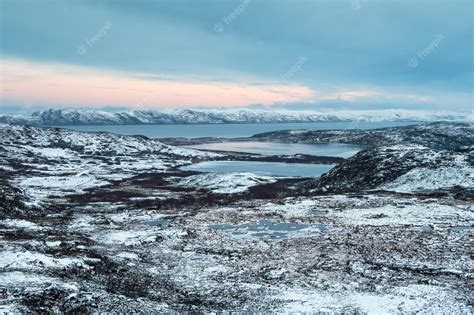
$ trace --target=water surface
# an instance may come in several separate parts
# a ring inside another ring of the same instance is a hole
[[[171,220],[167,219],[159,219],[155,220],[151,220],[142,222],[144,223],[144,224],[152,226],[157,227],[164,229],[168,228],[171,222]]]
[[[291,163],[269,162],[236,161],[208,161],[180,167],[183,170],[191,171],[224,173],[241,172],[249,172],[257,175],[270,176],[297,177],[318,177],[325,173],[336,165],[324,164],[311,164]]]
[[[451,231],[459,233],[468,232],[474,232],[474,227],[472,226],[453,226],[455,227],[451,227]]]
[[[234,235],[237,236],[241,235],[250,236],[267,239],[278,239],[276,240],[286,239],[292,236],[296,236],[301,231],[305,231],[310,234],[314,235],[318,235],[328,230],[327,224],[311,224],[287,222],[274,222],[266,220],[260,220],[256,222],[250,222],[236,225],[232,224],[213,224],[207,225],[210,229],[229,232]]]
[[[54,126],[56,127],[67,128],[80,131],[91,131],[95,132],[102,131],[127,135],[143,135],[154,138],[181,137],[191,138],[204,137],[248,137],[260,133],[282,130],[297,129],[312,129],[317,130],[340,129],[371,129],[387,127],[411,125],[416,124],[416,122],[337,122],[317,122],[315,123],[277,123],[245,124],[197,124],[175,125],[100,125],[78,126]]]
[[[352,156],[362,149],[358,146],[341,144],[310,144],[288,143],[262,142],[254,141],[247,142],[236,142],[212,143],[190,146],[191,148],[207,150],[228,151],[254,153],[265,155],[284,155],[305,154],[319,156],[327,156],[348,158]]]

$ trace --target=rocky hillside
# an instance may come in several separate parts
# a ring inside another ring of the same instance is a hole
[[[0,124],[0,131],[1,143],[7,148],[14,148],[15,145],[22,146],[28,145],[38,148],[43,148],[71,150],[80,154],[119,156],[127,155],[128,156],[150,154],[159,154],[180,155],[187,156],[200,154],[198,151],[185,149],[166,145],[155,139],[151,139],[144,136],[125,136],[105,132],[89,133],[57,128],[45,128],[30,126],[24,126]]]
[[[413,170],[427,169],[433,171],[443,168],[450,168],[451,172],[447,174],[444,180],[437,179],[438,184],[437,188],[454,186],[465,184],[466,187],[474,187],[473,177],[474,173],[474,159],[466,152],[446,151],[448,150],[437,151],[420,145],[396,145],[367,149],[357,154],[353,157],[337,166],[320,178],[311,182],[308,187],[325,191],[353,191],[375,189],[385,184],[391,183],[397,179]],[[415,190],[419,186],[415,177],[410,184],[414,188],[406,190]],[[392,184],[384,187],[389,190],[396,190],[397,186]],[[430,189],[429,185],[421,185],[421,189]],[[460,177],[458,173],[465,174],[465,181]],[[456,177],[457,181],[448,181],[452,177]]]
[[[0,124],[0,173],[2,179],[10,179],[0,186],[3,201],[0,205],[18,205],[18,198],[24,196],[29,205],[39,206],[50,196],[61,196],[108,184],[115,180],[130,177],[142,172],[162,172],[176,166],[185,164],[218,156],[217,154],[209,153],[166,145],[154,139],[149,139],[142,136],[125,136],[108,133],[90,133],[80,132],[64,129]],[[21,192],[15,191],[13,187],[21,188]]]
[[[355,129],[333,130],[291,130],[272,132],[254,135],[251,139],[261,141],[292,142],[318,144],[337,143],[355,144],[370,147],[375,147],[393,145],[416,144],[437,150],[455,150],[460,148],[474,145],[474,125],[467,123],[459,123],[437,122],[436,123],[384,128],[368,130]]]
[[[299,133],[283,132],[276,136],[287,141],[293,141],[297,139],[306,142],[317,143],[334,141],[338,142],[364,144],[367,148],[334,168],[322,177],[305,183],[305,188],[314,191],[356,191],[372,189],[392,190],[406,192],[461,188],[472,192],[474,185],[474,129],[472,125],[461,124],[437,123],[436,124],[389,128],[365,131],[361,130],[331,131],[311,131]],[[273,138],[272,133],[264,136],[265,139]]]

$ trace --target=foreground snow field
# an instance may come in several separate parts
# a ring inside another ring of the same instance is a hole
[[[365,143],[368,147],[319,178],[282,178],[256,176],[250,173],[212,174],[180,171],[179,166],[209,160],[231,158],[220,154],[180,148],[142,137],[131,137],[102,133],[82,133],[59,129],[0,125],[0,296],[0,312],[121,312],[226,311],[362,313],[473,313],[472,283],[474,267],[472,259],[474,212],[473,203],[473,159],[474,131],[471,125],[445,123],[424,126],[381,129],[367,134],[354,131],[334,132],[292,132],[260,135],[268,140],[314,143],[332,141],[343,143]]]

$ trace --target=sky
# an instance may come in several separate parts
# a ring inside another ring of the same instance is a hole
[[[176,1],[126,0],[66,1],[0,0],[0,104],[2,108],[70,107],[156,109],[162,108],[239,107],[302,109],[384,109],[388,108],[473,110],[474,56],[474,1],[404,0],[275,0],[180,0]]]

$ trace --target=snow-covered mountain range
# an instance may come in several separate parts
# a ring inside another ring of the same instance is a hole
[[[474,121],[473,111],[440,111],[418,110],[394,110],[390,109],[384,110],[358,111],[353,110],[319,111],[258,110],[250,109],[183,109],[161,110],[135,110],[116,112],[86,109],[49,109],[33,113],[31,116],[13,115],[0,115],[0,123],[43,125],[47,126],[56,125],[127,125],[150,124],[215,124],[238,123],[281,123],[312,122],[343,122],[352,121],[356,122],[409,121],[429,122],[436,121]]]

